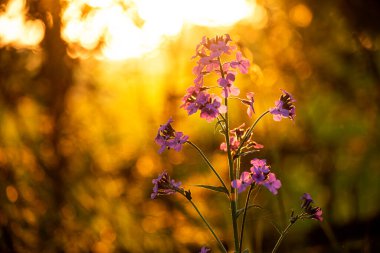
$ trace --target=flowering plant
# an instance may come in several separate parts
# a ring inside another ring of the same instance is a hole
[[[160,126],[155,141],[160,146],[159,153],[167,149],[181,150],[184,144],[188,144],[196,149],[220,182],[220,186],[201,185],[201,187],[226,194],[230,202],[231,218],[233,230],[234,253],[248,253],[248,249],[242,250],[244,231],[244,226],[251,193],[255,187],[265,187],[272,193],[276,195],[281,187],[281,183],[265,159],[254,158],[250,162],[251,166],[248,171],[240,171],[242,157],[256,152],[265,147],[252,140],[252,133],[258,122],[267,114],[272,114],[274,121],[281,121],[284,117],[294,121],[295,115],[295,100],[289,92],[283,90],[279,100],[275,102],[275,106],[262,113],[248,129],[243,124],[232,130],[230,126],[228,104],[230,99],[236,99],[246,106],[248,116],[252,119],[254,112],[254,92],[248,92],[245,98],[239,98],[240,90],[234,83],[238,72],[242,74],[248,74],[250,63],[233,44],[229,34],[212,38],[203,37],[202,41],[196,46],[196,54],[192,57],[198,59],[197,64],[193,70],[195,77],[193,86],[189,87],[183,98],[181,108],[185,109],[189,116],[200,111],[200,117],[209,122],[215,121],[224,137],[224,142],[220,144],[220,149],[227,153],[229,176],[228,185],[223,179],[199,147],[190,141],[188,136],[176,131],[172,126],[173,121],[171,117],[166,124]],[[191,192],[181,187],[181,182],[177,182],[169,177],[168,173],[164,171],[153,181],[154,187],[150,198],[154,199],[158,196],[178,193],[184,196],[193,206],[212,234],[222,252],[227,252],[226,248],[195,204],[192,199]],[[322,222],[322,208],[312,206],[313,199],[306,192],[302,197],[301,213],[297,214],[292,213],[289,224],[283,231],[279,231],[280,236],[272,251],[276,252],[285,235],[293,224],[300,219],[314,219]],[[204,86],[204,76],[214,72],[219,77],[216,81],[218,94],[210,92],[213,87]],[[238,195],[247,189],[249,187],[244,207],[238,210]],[[234,60],[224,62],[222,56],[235,54]],[[241,228],[238,228],[238,218],[242,214]],[[200,252],[210,252],[209,248],[203,247]]]

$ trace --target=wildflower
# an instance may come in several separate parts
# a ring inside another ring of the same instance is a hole
[[[303,209],[307,218],[309,218],[314,219],[319,221],[323,221],[322,213],[323,214],[321,207],[314,207],[312,206],[313,200],[311,197],[311,195],[305,192],[301,198],[302,201],[303,199],[303,203],[301,204],[301,208]]]
[[[242,172],[242,175],[241,173],[240,178],[232,181],[231,184],[232,187],[238,190],[238,193],[240,193],[242,192],[249,186],[253,183],[253,180],[251,176],[251,173],[247,172]]]
[[[245,125],[245,123],[242,124],[238,127],[235,128],[230,131],[231,133],[235,135],[238,140],[239,140],[243,137],[245,133],[245,129],[243,128]]]
[[[295,107],[293,103],[295,102],[295,101],[292,95],[284,90],[282,90],[283,93],[278,101],[275,102],[275,107],[269,109],[269,113],[273,114],[273,118],[275,121],[279,121],[283,118],[289,118],[294,121],[295,113]]]
[[[156,143],[161,146],[161,147],[158,152],[161,153],[167,148],[168,149],[173,149],[179,152],[182,148],[182,144],[184,144],[188,139],[190,137],[185,135],[181,132],[176,132],[171,125],[173,121],[171,117],[166,124],[160,126],[156,137],[155,140]]]
[[[238,96],[240,92],[239,88],[238,88],[232,84],[235,80],[235,74],[233,73],[228,73],[224,78],[222,77],[217,80],[218,84],[223,88],[223,91],[222,96],[225,98],[229,96],[230,94],[234,96]]]
[[[263,160],[255,158],[256,159],[251,160],[251,164],[253,165],[250,169],[253,180],[256,184],[260,184],[264,182],[267,178],[267,174],[268,175],[270,171],[270,167],[267,165],[266,164],[266,160]]]
[[[202,247],[199,253],[206,253],[210,252],[210,249],[209,249],[204,246],[205,247]]]
[[[208,98],[206,103],[200,107],[201,113],[200,112],[200,117],[206,119],[207,122],[210,122],[218,116],[219,114],[226,113],[227,109],[227,107],[226,106],[222,104],[221,98],[213,94],[211,94],[211,95],[206,98]]]
[[[248,105],[247,112],[248,116],[251,118],[253,114],[254,112],[255,114],[254,106],[253,108],[254,98],[254,93],[252,92],[248,92],[246,95],[246,97],[249,99],[242,99],[241,102],[247,105]]]
[[[263,183],[264,186],[271,192],[275,195],[278,193],[278,190],[281,186],[281,181],[277,179],[274,173],[269,173],[266,180]]]
[[[303,208],[309,208],[311,204],[313,201],[313,199],[312,199],[310,194],[308,193],[304,193],[302,197],[301,196],[301,200],[303,200],[303,202],[301,206]]]
[[[231,138],[230,136],[230,148],[232,152],[236,151],[238,148],[240,144],[240,142],[236,137],[232,136]],[[227,152],[227,145],[224,141],[220,146],[220,150]]]
[[[275,174],[270,172],[270,166],[266,165],[266,160],[260,159],[254,158],[256,159],[251,160],[252,167],[250,168],[250,172],[243,172],[240,177],[240,179],[233,180],[231,184],[233,188],[238,189],[238,194],[245,190],[248,186],[253,184],[266,186],[265,187],[275,195],[278,193],[278,190],[281,186],[281,181],[276,178]]]
[[[173,194],[177,192],[184,192],[184,188],[180,188],[181,184],[181,182],[175,182],[174,179],[171,179],[166,171],[163,171],[157,178],[152,180],[153,185],[154,184],[153,188],[153,192],[151,195],[151,199],[155,199],[157,196],[162,195],[169,195]]]
[[[232,61],[230,64],[232,68],[238,68],[242,74],[247,74],[248,72],[249,66],[250,64],[248,60],[241,55],[243,54],[239,51],[237,51],[236,54],[236,61]]]

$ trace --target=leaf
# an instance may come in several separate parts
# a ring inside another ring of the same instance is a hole
[[[218,192],[222,192],[228,195],[229,194],[228,190],[224,187],[220,186],[216,186],[204,185],[194,185],[194,186],[203,188]]]
[[[249,249],[245,249],[241,252],[244,253],[249,253]]]
[[[240,217],[238,216],[240,215],[244,212],[244,208],[240,208],[242,209],[237,210],[236,215],[236,217]],[[261,206],[257,205],[249,205],[247,209],[248,212],[248,208],[249,209],[253,207],[256,208],[263,209]]]

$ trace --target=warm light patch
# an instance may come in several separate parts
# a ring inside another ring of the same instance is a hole
[[[0,13],[0,47],[9,45],[18,48],[24,48],[35,47],[42,41],[44,34],[45,27],[43,22],[40,20],[26,20],[25,14],[26,14],[25,4],[25,0],[10,0],[6,6],[5,11]]]
[[[14,186],[10,185],[6,187],[6,194],[9,201],[13,203],[17,201],[18,197],[18,192]]]
[[[100,58],[115,60],[138,57],[159,47],[165,39],[174,37],[179,34],[184,25],[217,26],[229,26],[251,15],[254,10],[254,4],[243,0],[211,0],[207,1],[199,0],[110,0],[104,1],[96,0],[70,0],[62,14],[63,24],[62,37],[69,42],[74,49],[79,46],[87,50],[97,51]]]
[[[300,27],[305,27],[309,26],[312,20],[313,16],[312,12],[311,11],[306,5],[302,4],[297,4],[291,9],[289,15],[292,22],[296,25]]]

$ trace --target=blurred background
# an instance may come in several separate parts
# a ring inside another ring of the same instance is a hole
[[[379,2],[374,0],[355,1],[279,0],[191,0],[82,0],[60,1],[10,0],[0,2],[0,252],[197,252],[204,244],[218,252],[214,239],[186,200],[177,194],[151,201],[152,181],[164,169],[192,192],[193,199],[225,244],[231,246],[231,226],[228,200],[219,194],[195,188],[195,184],[215,184],[219,183],[193,148],[185,146],[182,152],[169,151],[159,155],[154,140],[158,127],[172,115],[174,128],[187,134],[206,154],[224,178],[228,178],[226,156],[218,148],[223,139],[215,129],[215,124],[206,122],[197,115],[187,116],[186,111],[179,107],[186,88],[192,85],[195,47],[203,36],[211,37],[228,33],[252,64],[249,75],[238,75],[236,83],[244,93],[254,91],[256,116],[273,106],[283,87],[296,97],[297,116],[295,122],[286,119],[276,123],[269,115],[255,128],[254,139],[266,147],[259,153],[245,158],[243,169],[249,169],[249,159],[256,157],[267,159],[283,185],[276,197],[263,188],[253,201],[263,209],[250,209],[247,219],[245,245],[255,252],[270,252],[279,236],[274,227],[285,227],[292,210],[299,210],[301,194],[308,191],[323,210],[324,222],[308,220],[297,222],[280,248],[280,252],[380,252],[380,166],[379,151],[380,47]],[[253,123],[245,114],[246,107],[231,101],[231,127]],[[215,81],[210,79],[208,84],[213,86]]]

